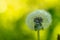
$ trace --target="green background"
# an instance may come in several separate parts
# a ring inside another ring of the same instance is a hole
[[[0,0],[0,40],[37,40],[37,32],[30,29],[28,27],[25,22],[27,14],[28,14],[34,11],[34,10],[41,9],[39,10],[43,9],[49,12],[50,12],[50,13],[52,16],[52,22],[49,28],[45,30],[40,30],[40,40],[57,40],[58,33],[59,35],[60,33],[60,0]]]

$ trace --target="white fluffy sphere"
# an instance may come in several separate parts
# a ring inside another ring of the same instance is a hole
[[[48,28],[52,21],[52,19],[50,13],[49,13],[44,10],[37,10],[33,12],[28,15],[26,19],[26,23],[30,29],[36,30],[34,29],[34,25],[35,25],[33,20],[35,19],[33,18],[40,17],[43,19],[42,25],[43,29],[44,29]],[[41,29],[41,28],[40,27],[40,29]]]

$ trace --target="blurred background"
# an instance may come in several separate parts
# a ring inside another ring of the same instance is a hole
[[[59,35],[60,33],[60,0],[0,0],[0,40],[37,40],[37,32],[30,29],[28,27],[25,22],[27,14],[28,14],[34,11],[35,10],[41,9],[39,10],[43,9],[49,12],[52,16],[52,20],[53,20],[49,28],[45,30],[40,30],[40,40],[57,40],[58,33]]]

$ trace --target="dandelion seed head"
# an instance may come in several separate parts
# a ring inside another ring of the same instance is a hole
[[[50,13],[45,11],[45,10],[37,10],[29,14],[26,19],[26,23],[30,29],[33,29],[34,30],[34,25],[35,25],[35,22],[34,21],[36,21],[38,23],[38,22],[41,22],[42,23],[42,26],[38,28],[41,29],[43,27],[43,29],[45,29],[49,27],[52,21],[52,19]],[[36,20],[34,20],[35,18]],[[39,18],[39,19],[38,18]],[[38,20],[37,20],[38,19]]]

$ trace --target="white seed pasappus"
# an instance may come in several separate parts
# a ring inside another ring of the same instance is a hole
[[[33,20],[35,19],[33,18],[40,17],[43,19],[42,25],[43,29],[45,29],[49,27],[52,21],[52,18],[49,12],[47,12],[44,10],[37,10],[35,11],[34,11],[28,15],[26,19],[26,23],[30,29],[35,30],[34,28],[34,24],[35,25]],[[41,29],[41,28],[40,27],[40,29]]]

